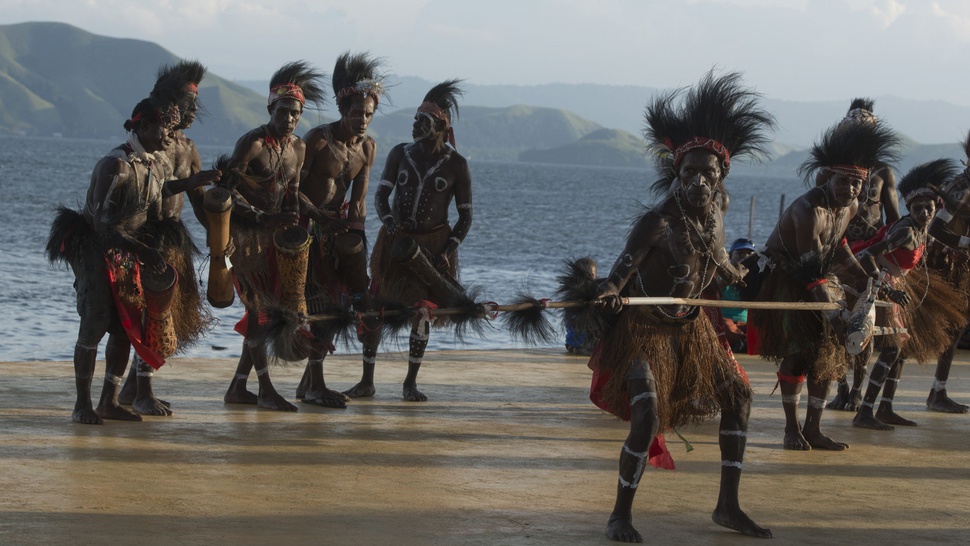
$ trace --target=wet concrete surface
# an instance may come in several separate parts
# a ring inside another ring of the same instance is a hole
[[[429,352],[418,381],[428,403],[406,403],[400,396],[407,355],[396,353],[378,356],[376,397],[350,402],[347,409],[326,409],[300,404],[300,413],[284,413],[221,402],[236,362],[228,360],[174,359],[155,375],[156,393],[171,402],[176,414],[136,423],[111,421],[102,426],[77,425],[69,420],[74,401],[73,368],[68,362],[0,363],[0,543],[106,544],[137,541],[142,544],[256,543],[443,544],[609,544],[603,533],[615,494],[617,457],[628,426],[595,408],[587,399],[590,374],[585,359],[555,349]],[[933,413],[924,409],[934,367],[908,364],[896,400],[897,411],[920,425],[884,433],[851,427],[851,413],[826,411],[822,430],[852,446],[847,452],[792,452],[781,449],[784,423],[779,393],[769,398],[775,379],[773,366],[754,357],[741,357],[756,393],[741,491],[742,507],[759,523],[775,532],[771,544],[927,544],[970,543],[970,416]],[[667,440],[679,468],[674,472],[647,470],[634,505],[634,522],[650,544],[738,544],[759,542],[711,523],[720,470],[716,419],[681,431],[695,448],[689,454],[672,433]],[[326,360],[328,385],[348,389],[360,376],[359,356],[333,355]],[[951,397],[970,403],[969,353],[960,352],[949,382]],[[291,400],[303,366],[272,367],[273,383]]]

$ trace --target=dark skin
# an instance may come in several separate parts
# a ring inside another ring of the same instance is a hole
[[[895,174],[890,166],[881,166],[874,171],[863,185],[859,198],[859,209],[847,227],[845,235],[850,244],[856,241],[871,239],[880,227],[896,222],[900,217]],[[856,411],[861,401],[860,391],[865,374],[863,367],[858,367],[854,372],[851,390],[845,378],[839,379],[837,395],[825,408],[849,411]]]
[[[967,242],[960,237],[970,237],[970,180],[966,171],[962,175],[945,185],[942,189],[956,205],[956,210],[946,210],[953,218],[948,221],[938,217],[930,223],[929,234],[940,243],[964,253],[970,252],[967,246]],[[926,403],[930,410],[947,413],[965,414],[970,412],[970,406],[962,404],[950,399],[945,388],[931,388]],[[953,359],[964,331],[960,330],[954,333],[953,343],[949,349],[939,357],[935,375],[936,381],[945,383],[948,379]]]
[[[234,207],[233,212],[259,224],[276,227],[296,225],[299,214],[299,191],[300,171],[305,157],[305,146],[302,140],[293,134],[304,107],[297,99],[285,98],[276,101],[268,107],[270,119],[267,124],[246,134],[237,141],[230,162],[230,170],[247,174],[260,182],[256,188],[243,184],[238,185],[234,193]],[[297,407],[289,402],[277,392],[269,377],[266,343],[259,340],[261,327],[257,322],[258,309],[248,309],[250,324],[235,375],[224,397],[225,403],[254,404],[264,408],[285,411],[298,411]],[[247,391],[248,376],[255,367],[259,385],[258,395]],[[271,146],[263,139],[267,133],[281,146]]]
[[[102,424],[104,419],[140,421],[141,417],[121,407],[118,401],[118,387],[127,365],[130,343],[112,306],[111,321],[102,320],[82,313],[79,329],[79,340],[74,356],[77,391],[77,399],[72,418],[75,422],[86,424]],[[96,231],[116,247],[134,253],[145,271],[158,274],[164,272],[167,266],[159,252],[131,236],[150,219],[160,218],[162,207],[161,198],[135,210],[118,211],[105,204],[110,201],[110,192],[129,186],[138,187],[141,174],[126,161],[109,155],[99,161],[93,172],[84,210],[84,214]],[[141,144],[148,153],[160,152],[170,146],[174,137],[173,128],[160,122],[146,120],[141,122],[135,130]],[[106,379],[98,406],[93,409],[91,401],[91,386],[97,353],[97,345],[106,333],[109,334],[106,350],[106,373],[118,378],[118,384]],[[218,179],[218,171],[195,174],[186,180],[170,180],[162,184],[162,192],[171,193],[207,184]]]
[[[471,176],[467,161],[447,144],[446,122],[418,112],[412,127],[414,142],[395,146],[388,155],[382,175],[382,182],[375,195],[376,210],[385,230],[392,234],[398,230],[426,232],[447,224],[450,206],[453,200],[458,212],[458,219],[451,229],[451,236],[444,251],[435,258],[435,266],[443,272],[449,268],[448,253],[457,249],[472,224],[472,199]],[[403,396],[406,401],[426,401],[427,397],[417,389],[416,379],[421,363],[409,362],[408,372],[403,384]],[[372,395],[375,391],[373,380],[374,365],[365,363],[361,381],[346,393],[351,397]],[[411,331],[410,355],[423,357],[424,348],[415,342],[416,336],[427,335],[427,325],[422,326],[416,318]]]
[[[678,176],[664,200],[644,215],[632,229],[625,247],[604,284],[598,300],[608,311],[619,312],[622,308],[621,296],[655,296],[698,297],[718,274],[732,284],[743,278],[745,271],[731,263],[724,248],[724,217],[728,200],[724,197],[722,168],[716,156],[704,150],[694,150],[686,153],[678,170]],[[632,400],[644,400],[631,405],[630,432],[624,446],[634,452],[645,452],[658,431],[654,382],[649,374],[647,378],[629,377],[626,390]],[[715,523],[751,536],[770,538],[771,531],[760,527],[743,512],[737,499],[741,468],[722,465],[719,497],[712,519]],[[740,431],[735,434],[718,434],[722,460],[742,461],[745,445],[743,433],[746,429],[750,403],[730,403],[726,395],[722,400],[720,431]],[[605,532],[610,539],[625,542],[642,542],[643,538],[632,524],[632,505],[637,488],[626,486],[622,481],[618,483],[615,505]],[[620,478],[632,482],[637,462],[625,449],[620,456]],[[628,313],[650,313],[643,307],[632,307],[622,311]],[[669,312],[677,313],[686,310],[680,306],[665,306]],[[632,282],[636,275],[650,280],[649,284]]]
[[[936,204],[932,198],[915,198],[908,205],[910,214],[891,226],[884,239],[855,255],[864,265],[868,263],[871,268],[877,268],[876,257],[887,254],[897,249],[912,251],[926,243],[928,227],[936,212]],[[882,351],[870,376],[870,384],[866,392],[864,400],[867,404],[860,404],[857,414],[853,420],[853,426],[878,430],[893,430],[893,425],[915,426],[916,423],[900,416],[893,411],[892,402],[883,400],[874,415],[872,406],[883,382],[888,376],[898,380],[901,375],[904,362],[899,355],[899,348],[893,347]],[[899,303],[906,306],[909,302],[906,294]],[[906,275],[908,270],[903,270],[901,274]],[[872,384],[874,380],[878,385]]]
[[[376,142],[365,133],[374,115],[376,104],[373,97],[357,95],[346,98],[348,105],[341,108],[341,120],[312,129],[304,137],[308,149],[302,172],[300,189],[302,213],[322,226],[327,233],[343,233],[353,230],[363,234],[366,212],[366,200],[370,171],[376,158]],[[330,346],[334,340],[330,339],[321,345],[314,345],[296,396],[309,404],[340,408],[346,407],[347,394],[326,388],[322,364],[327,352],[322,346]],[[375,353],[380,338],[372,335],[362,339],[365,354]],[[346,221],[331,211],[340,210],[346,200],[349,204]],[[366,270],[359,273],[366,278]],[[367,395],[352,391],[357,396]]]
[[[172,415],[169,402],[156,398],[153,390],[150,366],[140,359],[136,359],[119,394],[119,403],[131,405],[135,412],[143,415],[168,416]],[[190,106],[181,112],[181,121],[173,133],[172,143],[165,151],[171,159],[173,167],[173,175],[176,180],[185,180],[202,171],[201,159],[194,142],[185,135],[183,131],[191,126],[195,119],[197,108],[194,100]],[[205,186],[186,187],[173,195],[163,196],[161,212],[162,218],[180,220],[185,195],[188,195],[197,219],[205,226],[206,220],[202,204]],[[211,182],[218,182],[219,178],[215,178]],[[177,186],[172,190],[180,190]]]
[[[798,197],[782,216],[767,242],[767,248],[773,256],[788,256],[797,261],[808,261],[835,251],[834,262],[842,265],[851,276],[863,277],[868,275],[853,255],[847,245],[839,245],[849,219],[855,216],[858,207],[857,198],[863,183],[861,179],[834,173],[826,169],[820,176],[821,185]],[[842,450],[849,448],[847,444],[833,440],[819,431],[822,408],[807,407],[805,424],[800,428],[797,413],[797,404],[783,402],[786,419],[784,449],[802,450],[817,449]],[[815,365],[800,355],[790,355],[781,362],[779,373],[790,376],[800,376]],[[828,391],[829,379],[808,379],[809,397],[824,400]],[[837,302],[823,283],[813,288],[810,293],[814,301],[830,303]],[[780,385],[783,396],[795,397],[801,393],[801,383],[795,384],[782,381]],[[826,315],[837,333],[844,334],[845,327],[836,311]],[[813,316],[804,320],[816,320]]]

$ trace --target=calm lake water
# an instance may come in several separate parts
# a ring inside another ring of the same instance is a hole
[[[556,274],[565,258],[591,256],[607,270],[622,248],[630,222],[644,204],[654,200],[648,189],[655,175],[646,170],[483,162],[472,161],[474,224],[460,251],[462,281],[483,287],[486,299],[504,303],[522,289],[538,297],[552,297]],[[83,201],[94,163],[119,142],[60,139],[0,138],[0,247],[0,355],[0,361],[45,360],[71,360],[78,326],[72,272],[51,267],[42,252],[56,205],[76,207]],[[733,201],[727,217],[727,240],[748,235],[750,197],[757,196],[752,233],[756,242],[763,242],[777,220],[780,195],[787,194],[788,201],[806,190],[799,179],[732,174],[726,182]],[[214,312],[220,323],[198,344],[183,354],[193,357],[238,357],[242,339],[231,328],[244,312],[238,304]],[[471,338],[460,344],[448,331],[434,332],[430,345],[432,349],[464,348],[491,349],[523,346],[510,338],[498,320],[485,338]],[[202,230],[189,210],[183,217],[198,241],[204,241]],[[229,149],[204,147],[200,149],[205,165]],[[373,218],[368,227],[368,239],[374,242],[379,224]],[[403,346],[393,341],[384,349],[397,350]],[[380,160],[372,177],[379,178]],[[359,349],[339,347],[339,352]]]

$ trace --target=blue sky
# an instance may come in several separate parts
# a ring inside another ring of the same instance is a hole
[[[371,0],[360,2],[320,0],[157,0],[146,2],[127,0],[0,0],[0,23],[53,20],[69,23],[101,35],[154,41],[180,56],[200,59],[212,72],[228,78],[264,80],[284,62],[304,58],[329,72],[337,55],[344,50],[365,50],[386,58],[392,73],[435,80],[458,76],[478,84],[606,83],[667,87],[691,84],[713,66],[745,72],[747,82],[772,98],[795,100],[843,100],[852,96],[889,96],[970,105],[970,3],[965,0],[443,0]]]

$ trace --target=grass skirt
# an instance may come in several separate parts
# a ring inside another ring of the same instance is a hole
[[[385,227],[381,228],[374,246],[370,261],[370,265],[374,290],[381,298],[407,305],[424,300],[429,300],[436,303],[444,301],[443,294],[438,294],[421,279],[415,277],[407,267],[398,262],[393,258],[391,250],[397,241],[406,237],[413,238],[428,256],[432,260],[443,252],[451,235],[451,230],[446,224],[428,233],[409,233],[398,230],[394,235],[388,234]],[[458,281],[458,263],[457,250],[448,254],[449,266],[448,274]]]
[[[705,419],[717,414],[725,401],[735,403],[737,399],[751,396],[751,392],[728,353],[722,347],[706,314],[702,313],[693,321],[678,325],[663,325],[655,323],[646,308],[627,308],[621,313],[617,323],[602,340],[589,363],[590,368],[610,375],[601,394],[607,410],[621,417],[629,414],[629,397],[626,391],[627,376],[631,367],[641,360],[648,363],[655,378],[660,431]],[[719,390],[726,381],[731,385],[727,400]]]

